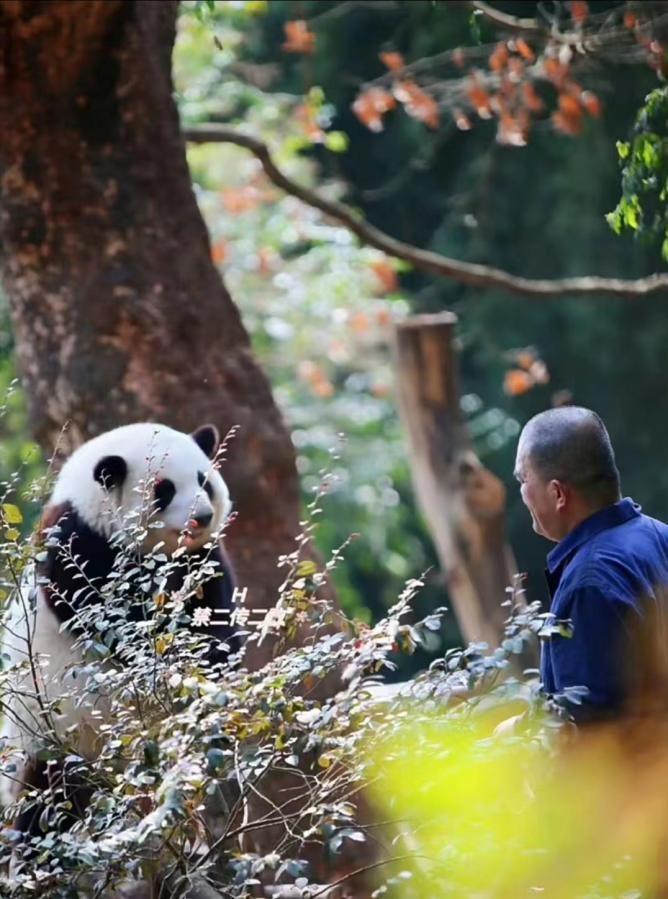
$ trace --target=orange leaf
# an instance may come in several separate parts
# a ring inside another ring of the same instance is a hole
[[[578,24],[582,24],[587,18],[589,14],[589,6],[586,0],[571,0],[571,15],[574,21]]]
[[[490,95],[474,77],[469,83],[467,90],[467,97],[472,106],[480,117],[488,120],[492,116],[490,101]]]
[[[519,396],[529,391],[535,385],[532,376],[527,372],[520,369],[511,369],[505,373],[503,388],[506,394],[512,396]]]
[[[623,21],[625,26],[629,29],[634,29],[637,23],[637,18],[635,14],[631,11],[627,11],[624,15]]]
[[[565,63],[553,57],[547,57],[544,62],[544,68],[547,78],[558,87],[562,85],[568,76],[569,66]]]
[[[363,124],[375,133],[383,130],[382,116],[396,105],[394,97],[385,89],[378,87],[372,87],[358,95],[352,106],[354,113]]]
[[[602,105],[600,100],[597,95],[589,91],[586,91],[581,94],[581,100],[582,104],[588,113],[594,117],[601,117]]]
[[[523,350],[518,352],[516,358],[517,365],[519,365],[522,369],[529,370],[536,360],[536,356],[534,352],[530,350]]]
[[[401,69],[406,65],[403,57],[399,52],[393,51],[389,51],[387,52],[380,52],[379,57],[389,70],[394,71]]]
[[[535,58],[535,53],[527,42],[522,38],[518,38],[515,42],[515,47],[518,53],[528,62],[533,62]]]
[[[576,117],[581,116],[581,107],[579,101],[573,96],[566,94],[561,94],[559,97],[558,103],[560,111],[565,115],[572,117]]]
[[[239,188],[232,187],[224,189],[222,192],[223,203],[227,212],[233,215],[238,215],[256,208],[262,204],[262,196],[259,190],[250,184]]]
[[[418,85],[413,81],[405,79],[395,82],[393,89],[394,95],[404,106],[408,114],[432,128],[437,128],[439,124],[439,110],[437,102]]]
[[[295,111],[296,118],[303,129],[305,136],[313,143],[322,143],[325,139],[325,133],[318,124],[314,108],[308,104],[300,104]]]
[[[398,277],[394,268],[390,261],[385,258],[377,260],[371,264],[371,268],[378,280],[383,292],[388,293],[396,292],[399,287]]]
[[[508,48],[504,42],[499,42],[489,58],[489,65],[491,70],[495,72],[500,72],[507,64],[509,56]]]
[[[385,398],[391,395],[391,389],[390,385],[382,383],[376,383],[372,385],[371,390],[372,395],[378,398]]]
[[[542,111],[545,105],[538,95],[534,87],[530,82],[526,82],[522,87],[524,102],[527,108],[532,112],[536,113]]]
[[[328,398],[334,395],[334,388],[331,382],[326,378],[316,381],[311,384],[311,389],[315,395],[321,398]]]
[[[285,52],[309,54],[313,53],[315,49],[316,37],[314,33],[309,30],[306,20],[293,20],[285,22],[284,27],[286,37],[286,41],[282,44],[282,48]]]
[[[508,67],[510,74],[511,80],[516,83],[522,80],[524,74],[525,66],[524,61],[517,57],[514,57],[509,60]]]
[[[376,320],[378,325],[382,327],[388,327],[392,322],[392,315],[390,310],[386,307],[382,307],[376,310]]]
[[[582,128],[582,107],[579,102],[574,96],[566,94],[560,94],[558,102],[559,110],[552,115],[552,120],[555,128],[563,133],[574,136],[580,133]]]
[[[273,271],[273,265],[276,255],[272,249],[267,247],[261,247],[257,254],[258,272],[263,276],[269,276]]]
[[[343,340],[336,339],[331,341],[327,350],[327,354],[330,360],[336,364],[341,364],[347,361],[349,357],[349,353],[347,345]]]
[[[299,364],[297,371],[299,377],[307,383],[315,395],[325,398],[332,396],[334,392],[334,388],[322,367],[310,360],[303,360]]]
[[[227,258],[229,254],[229,246],[227,242],[224,238],[220,238],[211,246],[211,258],[214,264],[219,265],[223,263]]]
[[[575,136],[579,134],[582,128],[581,115],[575,116],[569,116],[560,111],[558,111],[552,114],[552,121],[555,128],[565,134]]]
[[[536,384],[545,384],[549,382],[550,376],[546,364],[541,360],[537,360],[529,367],[529,373]]]
[[[499,125],[496,136],[497,142],[503,145],[514,146],[526,146],[527,140],[526,135],[528,128],[528,122],[524,120],[519,116],[513,116],[507,113],[503,113],[499,119]]]
[[[306,359],[299,362],[297,369],[298,376],[303,380],[308,381],[321,377],[321,371],[317,365],[311,360]]]
[[[366,333],[370,328],[371,322],[368,313],[361,311],[355,313],[350,317],[349,322],[351,329],[357,333]]]

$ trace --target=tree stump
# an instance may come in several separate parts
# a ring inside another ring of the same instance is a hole
[[[455,612],[465,639],[486,642],[492,647],[499,644],[508,612],[502,605],[517,570],[505,533],[505,488],[500,479],[482,465],[472,448],[467,428],[461,414],[456,353],[453,342],[457,318],[453,313],[446,312],[433,315],[415,316],[396,327],[396,387],[400,411],[406,428],[412,476],[419,504],[431,531]]]

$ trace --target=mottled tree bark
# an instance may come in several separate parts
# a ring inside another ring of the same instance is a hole
[[[502,605],[506,587],[512,584],[516,568],[505,534],[505,489],[501,481],[482,465],[473,451],[467,429],[461,417],[456,354],[453,345],[456,317],[450,313],[413,317],[397,327],[397,392],[410,447],[411,470],[418,500],[429,525],[447,582],[449,592],[463,635],[467,640],[484,641],[496,647],[502,638],[507,611]]]
[[[299,491],[292,444],[264,375],[255,362],[240,317],[211,261],[208,235],[192,191],[177,111],[172,97],[171,62],[177,3],[122,0],[0,0],[0,265],[14,325],[19,368],[29,398],[31,423],[38,441],[51,454],[65,423],[69,425],[60,443],[65,452],[91,436],[123,423],[149,419],[187,430],[213,420],[224,435],[232,425],[241,426],[223,469],[239,514],[227,542],[242,584],[249,586],[249,605],[265,609],[274,603],[280,573],[276,568],[277,554],[292,551],[299,526]]]

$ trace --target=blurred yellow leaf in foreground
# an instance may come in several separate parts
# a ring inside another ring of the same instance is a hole
[[[523,735],[494,736],[493,729],[499,718],[444,716],[427,724],[411,725],[381,748],[375,746],[371,762],[376,774],[374,794],[385,820],[400,822],[392,834],[396,848],[403,841],[415,858],[411,880],[400,880],[399,895],[507,899],[539,895],[557,899],[584,897],[655,897],[665,885],[659,865],[668,819],[668,769],[665,739],[653,740],[656,752],[645,741],[639,758],[637,741],[632,753],[617,729],[604,729],[569,739],[555,752],[540,725]]]

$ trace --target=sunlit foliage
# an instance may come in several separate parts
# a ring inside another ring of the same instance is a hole
[[[640,771],[633,753],[614,728],[590,735],[565,735],[551,730],[549,719],[526,716],[518,733],[494,734],[502,706],[483,713],[433,714],[432,719],[406,723],[388,742],[371,747],[375,799],[387,818],[400,823],[395,826],[395,847],[410,845],[412,852],[395,863],[392,879],[400,897],[484,897],[488,899],[511,899],[538,894],[557,899],[599,899],[615,897],[630,899],[653,896],[664,881],[661,859],[666,823],[665,803],[658,795],[666,788],[666,752],[648,753]],[[655,744],[648,729],[643,732],[646,747]]]
[[[668,92],[664,86],[654,90],[647,98],[639,113],[631,141],[618,141],[617,148],[622,169],[622,196],[616,208],[608,217],[608,222],[616,233],[631,232],[640,239],[660,246],[663,259],[668,260]]]

